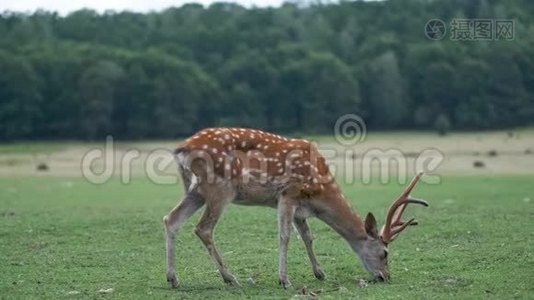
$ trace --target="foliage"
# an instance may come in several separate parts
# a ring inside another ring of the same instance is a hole
[[[349,112],[363,115],[370,128],[393,129],[432,129],[437,118],[447,119],[452,129],[481,129],[531,125],[534,117],[534,4],[529,0],[423,1],[417,0],[363,1],[302,5],[287,3],[277,8],[246,8],[232,3],[215,3],[207,7],[195,3],[151,13],[109,12],[101,14],[85,9],[63,16],[51,12],[37,11],[33,14],[5,12],[0,16],[0,140],[27,139],[98,139],[108,134],[123,138],[170,138],[187,135],[203,127],[220,125],[256,127],[278,132],[329,133],[336,118]],[[424,36],[426,21],[439,17],[448,24],[454,18],[511,19],[515,21],[515,41],[462,42],[449,40],[431,41]]]
[[[434,128],[437,130],[440,135],[446,135],[450,129],[450,122],[448,118],[444,115],[442,114],[437,117],[434,124]]]

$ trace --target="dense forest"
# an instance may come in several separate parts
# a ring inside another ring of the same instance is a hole
[[[534,124],[534,0],[392,0],[387,1],[350,1],[331,4],[288,3],[276,8],[246,8],[232,3],[216,3],[206,7],[190,4],[151,13],[77,11],[65,16],[52,12],[40,11],[29,13],[3,12],[0,16],[0,140],[35,139],[97,139],[109,134],[125,139],[179,137],[208,126],[247,126],[285,133],[329,133],[339,115],[356,113],[364,117],[368,127],[376,129],[452,129],[456,130],[502,128]],[[449,25],[452,19],[514,19],[514,40],[472,41],[452,41],[449,33],[443,40],[431,40],[425,36],[425,24],[436,17]]]

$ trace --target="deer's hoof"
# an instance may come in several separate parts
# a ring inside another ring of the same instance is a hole
[[[315,271],[314,269],[314,274],[317,279],[322,281],[326,279],[326,275],[324,273],[321,269],[316,269]]]
[[[223,278],[224,282],[229,285],[231,286],[235,286],[237,287],[241,286],[237,279],[233,275],[228,277]]]
[[[175,274],[167,274],[167,282],[170,284],[171,288],[176,289],[178,286],[178,281]]]
[[[290,281],[286,279],[284,280],[280,279],[279,282],[279,283],[284,289],[288,289],[292,287],[292,285]]]

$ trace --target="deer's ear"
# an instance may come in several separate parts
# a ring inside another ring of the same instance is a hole
[[[366,217],[365,222],[365,228],[366,232],[370,237],[374,238],[378,238],[377,222],[373,214],[369,212]]]

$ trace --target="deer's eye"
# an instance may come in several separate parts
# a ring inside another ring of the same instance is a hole
[[[383,256],[386,260],[388,256],[388,251],[386,250],[385,249]]]

